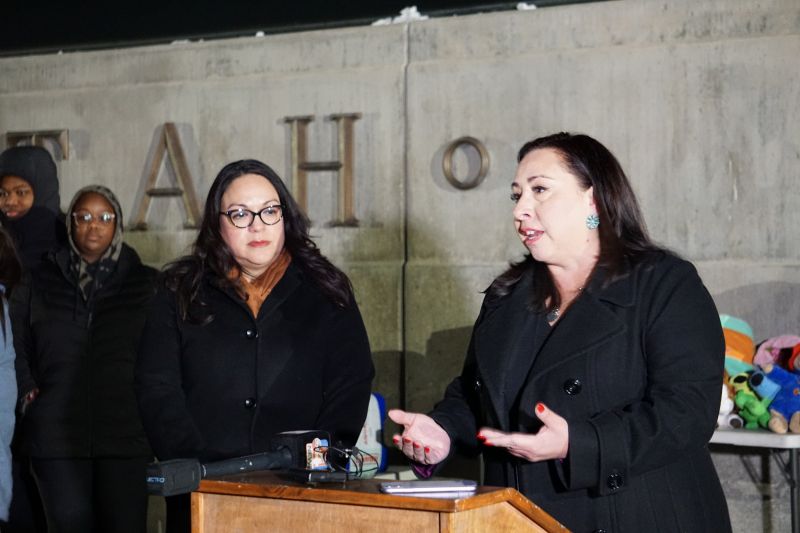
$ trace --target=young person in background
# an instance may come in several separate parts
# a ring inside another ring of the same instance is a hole
[[[12,329],[8,310],[7,295],[18,282],[21,275],[21,266],[11,239],[7,232],[0,227],[0,527],[3,527],[8,518],[8,513],[12,495],[12,470],[11,445],[15,424],[15,408],[17,401],[17,387],[14,367],[15,357]]]
[[[152,456],[137,410],[133,386],[136,351],[145,320],[145,311],[155,291],[157,271],[142,264],[136,252],[122,241],[123,219],[119,202],[111,191],[101,186],[88,186],[77,192],[69,208],[69,243],[48,254],[40,266],[30,271],[30,283],[19,287],[19,299],[15,293],[14,326],[19,388],[24,400],[21,434],[23,449],[31,459],[32,469],[44,506],[49,532],[145,532],[148,502],[144,471]]]

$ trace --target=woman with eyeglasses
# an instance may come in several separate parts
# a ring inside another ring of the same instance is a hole
[[[137,363],[136,388],[144,424],[154,450],[160,460],[191,457],[207,462],[267,451],[272,436],[290,430],[324,430],[330,432],[334,445],[353,446],[365,419],[374,371],[365,328],[348,277],[322,255],[308,233],[309,223],[278,175],[268,166],[252,159],[229,163],[219,172],[208,193],[203,221],[191,254],[170,265],[148,316]],[[189,499],[187,495],[167,498],[167,531],[187,531],[189,527]]]
[[[48,254],[41,266],[31,271],[30,283],[19,286],[14,299],[14,331],[20,393],[24,393],[22,425],[22,446],[31,458],[31,467],[41,495],[49,532],[75,531],[145,532],[148,501],[144,471],[152,456],[137,410],[133,385],[135,358],[147,307],[155,292],[157,270],[144,265],[135,251],[122,242],[123,228],[122,212],[118,200],[110,190],[101,186],[88,186],[77,192],[69,208],[68,244]]]

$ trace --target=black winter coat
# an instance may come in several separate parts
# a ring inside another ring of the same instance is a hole
[[[13,294],[13,319],[19,389],[21,396],[36,387],[41,391],[22,419],[22,447],[30,456],[42,458],[141,457],[152,455],[138,413],[133,386],[134,367],[139,339],[145,320],[145,311],[155,292],[157,271],[142,264],[136,252],[124,243],[115,270],[87,303],[80,294],[74,274],[70,269],[69,249],[65,247],[49,254],[40,267],[32,271],[29,284],[20,286]]]
[[[515,487],[573,531],[642,532],[718,532],[731,531],[726,503],[707,445],[715,427],[724,357],[724,341],[716,308],[692,265],[671,255],[660,254],[654,260],[634,268],[630,275],[603,288],[599,282],[591,283],[556,324],[538,354],[526,353],[530,342],[525,326],[532,276],[525,276],[508,296],[484,304],[476,324],[462,375],[449,385],[444,399],[431,414],[458,445],[476,448],[476,432],[482,426],[534,434],[542,426],[533,410],[539,401],[569,422],[569,451],[566,459],[531,463],[512,456],[500,449],[484,448],[485,484]],[[517,361],[515,368],[508,369],[509,361]]]
[[[293,430],[325,430],[331,432],[333,440],[352,445],[356,440],[366,416],[374,372],[367,335],[357,305],[342,309],[333,303],[292,263],[254,317],[240,296],[233,292],[219,288],[210,277],[204,280],[200,295],[215,317],[204,325],[182,320],[176,308],[176,295],[162,286],[150,312],[142,340],[137,368],[137,393],[145,428],[158,458],[163,460],[181,457],[196,457],[204,461],[241,456],[269,450],[269,438],[279,432]]]

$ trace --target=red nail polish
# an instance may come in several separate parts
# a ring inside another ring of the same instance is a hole
[[[393,442],[396,444],[398,444],[400,441],[400,437],[398,436],[394,436],[393,438]]]
[[[414,441],[413,446],[415,449],[420,448],[420,445]]]
[[[409,438],[403,437],[403,442],[406,443],[406,444],[411,442],[411,439]]]
[[[486,437],[481,434],[477,434],[477,439],[485,443]]]
[[[425,453],[430,453],[431,450],[430,447],[425,447],[424,449]]]
[[[537,403],[536,407],[536,411],[541,414],[542,413],[544,412],[544,405],[541,403]]]

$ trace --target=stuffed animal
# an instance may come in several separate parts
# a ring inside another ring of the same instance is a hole
[[[762,368],[764,375],[779,386],[780,388],[771,403],[769,408],[772,419],[778,420],[770,425],[770,429],[777,433],[786,433],[787,429],[793,433],[800,433],[800,374],[790,372],[773,363],[766,363]]]
[[[800,342],[796,345],[795,345],[790,356],[787,367],[791,371],[800,372]]]
[[[744,425],[745,429],[758,429],[759,426],[764,428],[768,427],[770,420],[770,414],[768,407],[770,403],[769,399],[758,398],[751,388],[749,381],[750,374],[745,372],[732,376],[731,384],[736,392],[734,399],[735,404],[739,410],[739,414],[744,421]]]
[[[729,315],[721,314],[720,319],[723,330],[725,342],[725,369],[729,375],[733,376],[753,369],[753,359],[755,352],[755,346],[752,328],[742,319]]]
[[[756,365],[762,366],[768,363],[775,363],[786,369],[791,371],[800,370],[800,368],[793,368],[790,362],[792,351],[795,346],[800,345],[800,337],[793,335],[781,335],[781,336],[770,338],[766,340],[759,345],[753,360]]]
[[[722,386],[720,409],[717,421],[717,427],[722,428],[733,428],[737,429],[743,427],[744,423],[741,417],[735,413],[733,411],[735,405],[729,394],[729,389],[727,384],[723,383]]]

